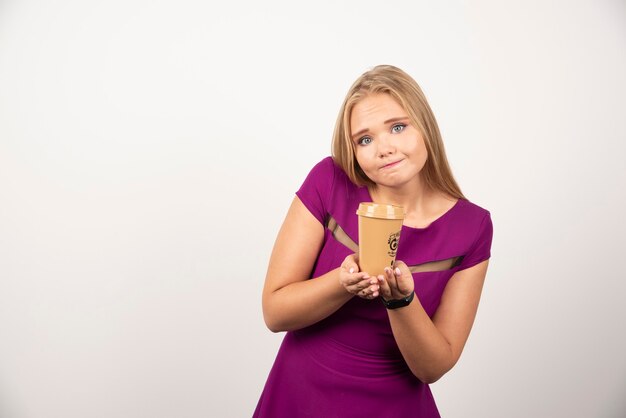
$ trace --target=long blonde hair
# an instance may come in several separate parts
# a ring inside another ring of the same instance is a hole
[[[432,189],[445,193],[455,198],[465,198],[453,176],[446,156],[443,143],[437,122],[425,96],[416,81],[403,71],[396,67],[388,65],[379,65],[361,75],[350,88],[341,107],[334,130],[332,145],[332,155],[334,160],[346,173],[352,182],[360,186],[376,186],[373,182],[367,177],[357,162],[354,149],[354,144],[351,140],[350,123],[351,112],[356,103],[371,94],[384,93],[389,95],[400,104],[407,113],[411,122],[420,132],[423,136],[428,156],[424,167],[421,172],[426,185]]]

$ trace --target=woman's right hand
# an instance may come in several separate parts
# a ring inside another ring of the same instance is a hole
[[[340,283],[349,293],[365,299],[371,300],[379,296],[379,291],[380,287],[376,277],[370,277],[367,272],[361,272],[358,263],[358,256],[355,254],[351,254],[345,258],[341,265],[339,275],[340,279]]]

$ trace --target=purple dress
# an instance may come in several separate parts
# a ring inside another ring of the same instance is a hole
[[[278,353],[255,411],[254,418],[292,418],[435,417],[440,416],[429,387],[412,374],[402,356],[393,336],[386,309],[378,298],[372,301],[354,297],[333,314],[318,323],[296,331],[287,332]],[[402,227],[396,258],[419,271],[413,274],[416,296],[430,317],[434,315],[447,282],[455,272],[476,265],[490,257],[492,226],[489,212],[466,200],[459,200],[451,209],[425,228]],[[354,252],[350,242],[358,243],[358,219],[355,213],[359,203],[372,201],[367,188],[354,185],[340,167],[328,156],[314,167],[296,194],[313,215],[326,227],[323,245],[310,278],[318,277],[340,266],[345,257]],[[450,259],[452,264],[444,269],[423,263]]]

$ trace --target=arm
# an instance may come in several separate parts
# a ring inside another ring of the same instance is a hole
[[[488,265],[488,259],[470,268],[457,272],[449,281],[444,291],[441,302],[432,320],[424,310],[417,297],[406,307],[388,311],[390,321],[394,336],[402,354],[413,374],[425,383],[434,383],[454,366],[459,359],[468,337],[475,318]],[[402,262],[401,276],[412,281],[410,273]],[[388,287],[384,283],[381,287],[382,294],[392,297]],[[388,274],[384,281],[393,284],[393,278]],[[398,277],[398,284],[402,280]]]
[[[324,228],[297,197],[295,197],[280,230],[271,255],[262,296],[263,313],[266,324],[271,331],[276,332],[299,329],[315,323],[329,316],[352,298],[354,293],[370,283],[362,280],[363,284],[353,284],[366,277],[360,273],[348,273],[345,268],[338,268],[312,280],[308,280],[322,245],[324,234]]]

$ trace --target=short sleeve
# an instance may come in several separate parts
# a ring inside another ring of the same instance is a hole
[[[491,254],[491,248],[493,233],[493,226],[489,212],[487,212],[481,222],[476,238],[474,242],[461,262],[459,269],[460,270],[466,269],[474,266],[490,258]]]
[[[328,206],[333,185],[335,169],[332,157],[328,157],[315,165],[306,178],[296,194],[305,206],[315,217],[324,226],[329,210]]]

